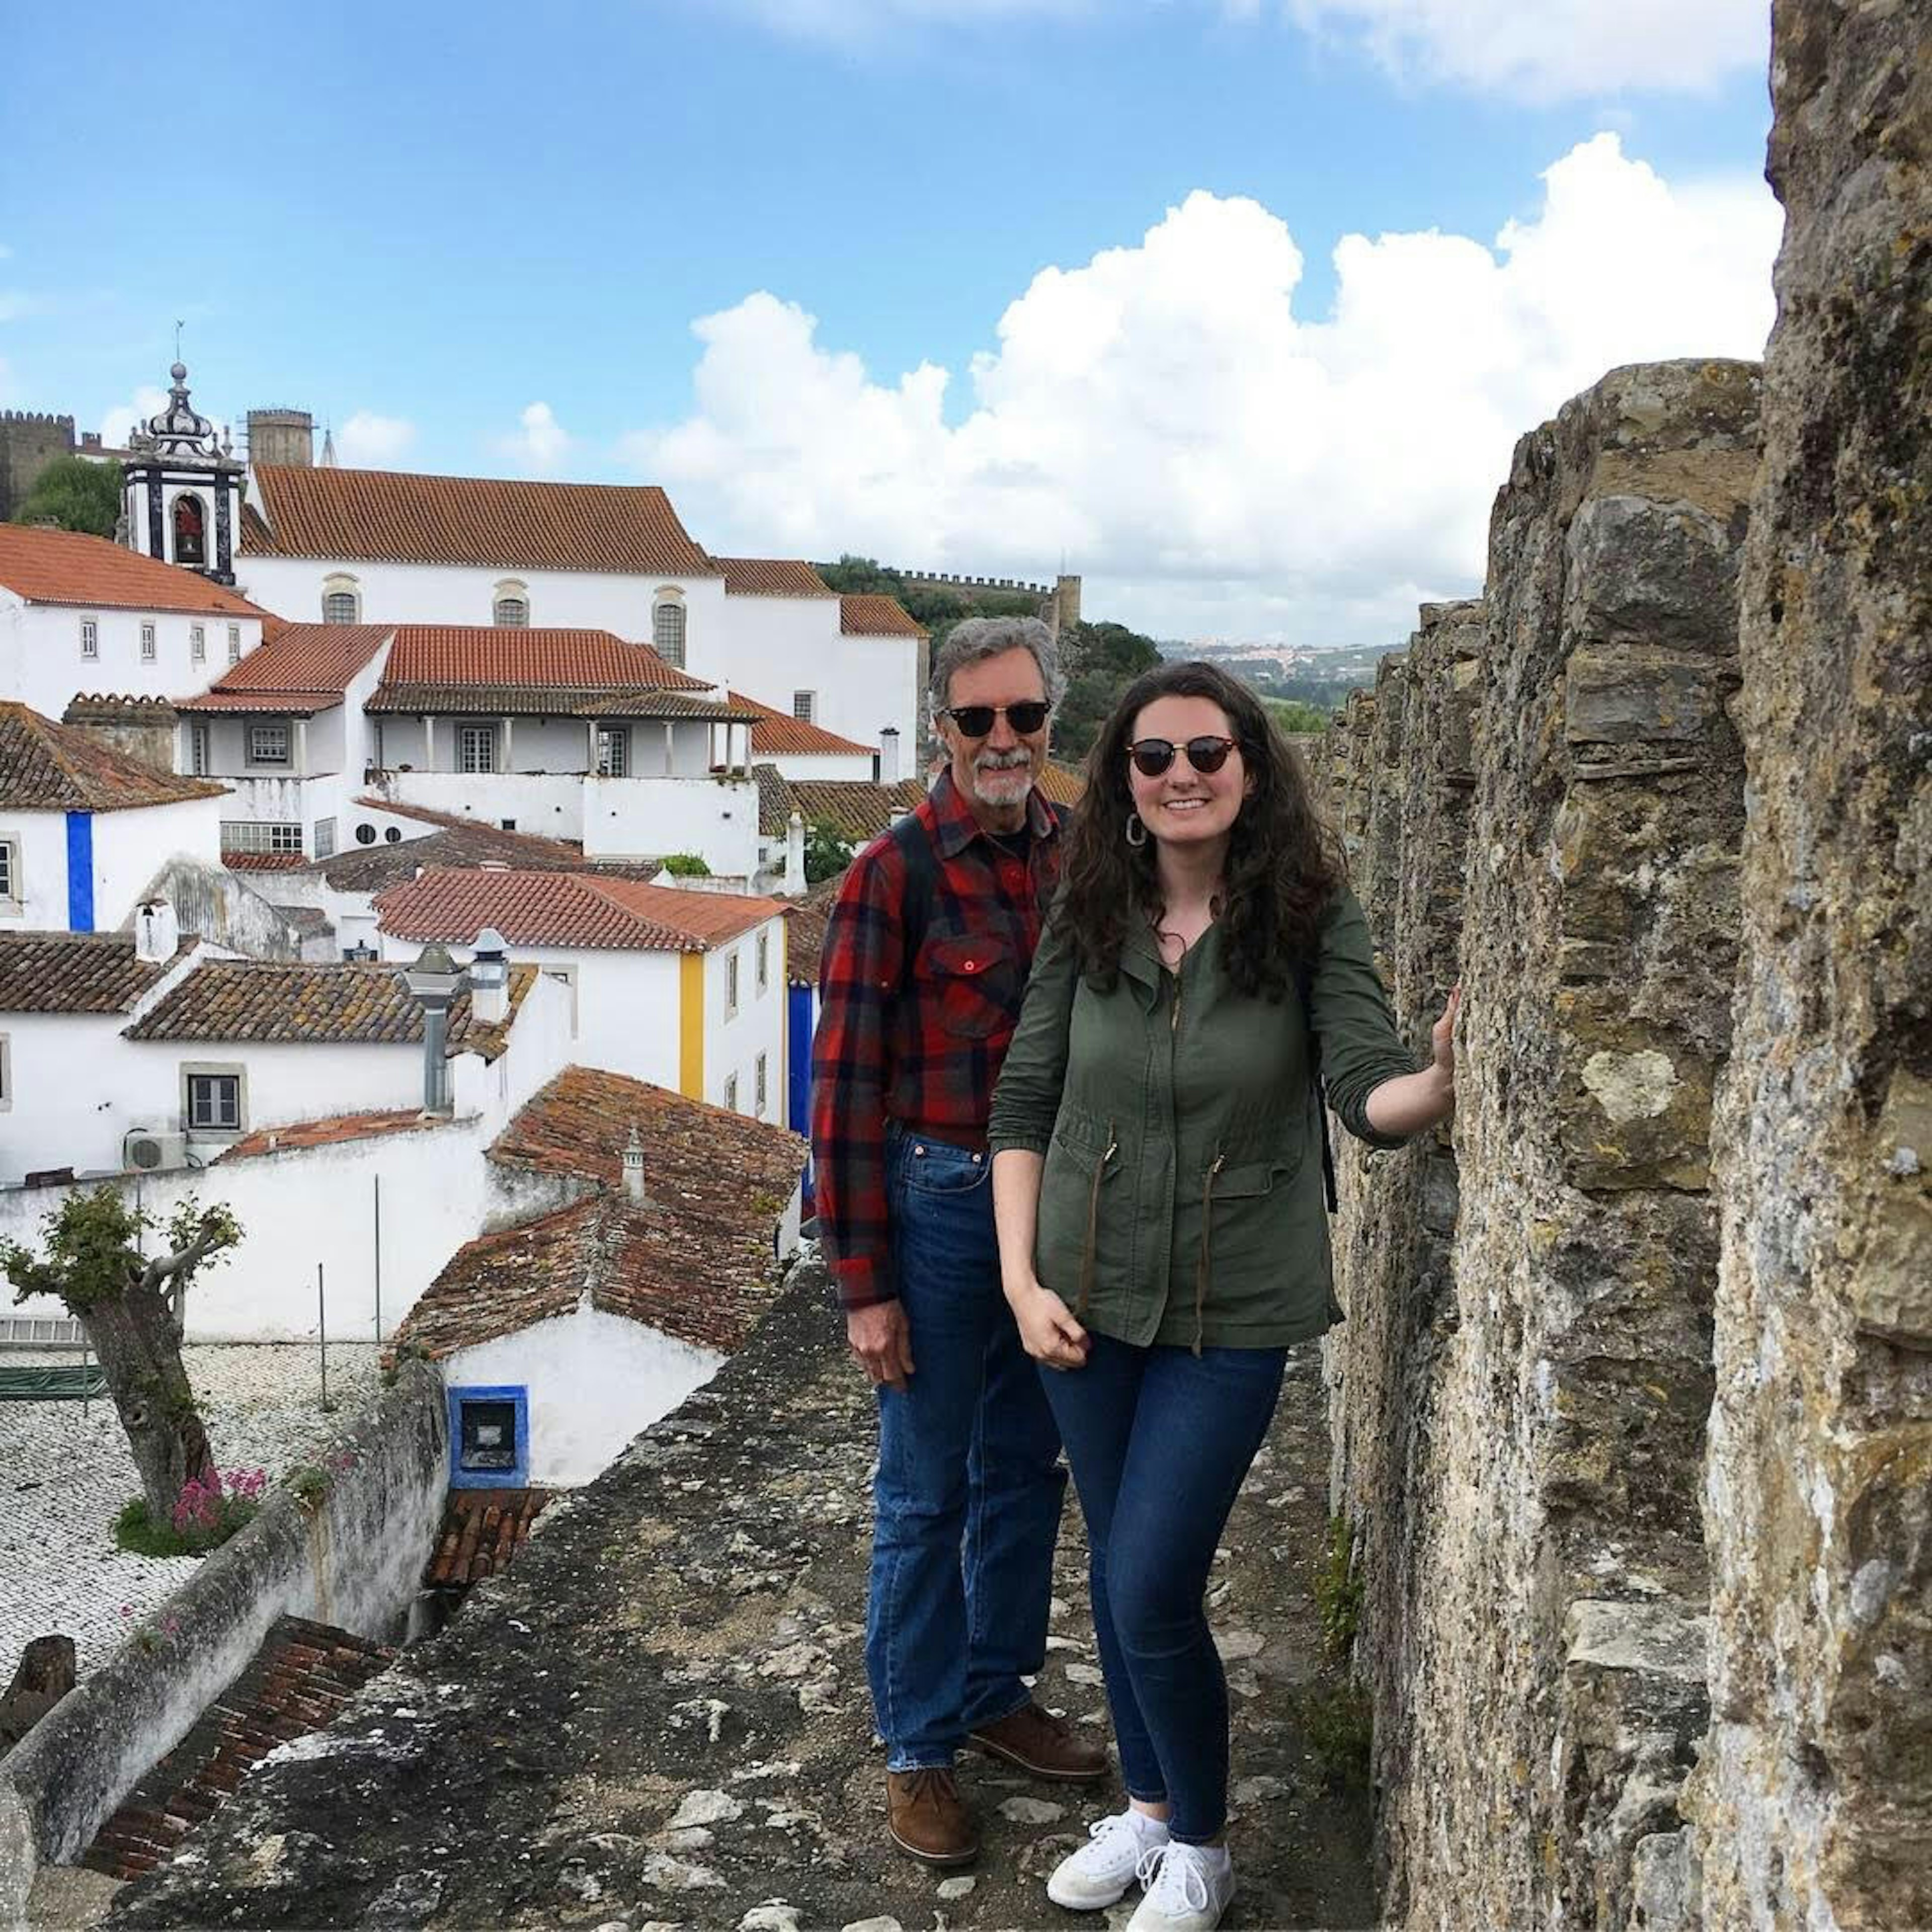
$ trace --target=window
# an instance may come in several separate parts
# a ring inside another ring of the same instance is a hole
[[[578,986],[577,968],[574,965],[544,967],[542,970],[543,977],[562,983],[568,988],[569,1003],[569,1021],[571,1036],[575,1039],[578,1030]]]
[[[767,1103],[767,1054],[761,1052],[756,1056],[754,1080],[755,1102],[754,1116],[760,1120],[765,1117]]]
[[[21,903],[20,862],[17,841],[11,839],[0,839],[0,905],[18,910]]]
[[[158,656],[157,647],[156,624],[152,621],[143,621],[140,626],[140,658],[144,662],[154,662]]]
[[[530,1481],[528,1388],[526,1385],[452,1387],[446,1390],[451,1489],[520,1489]]]
[[[98,620],[86,616],[80,620],[80,654],[83,659],[96,660],[99,656],[99,631]]]
[[[337,823],[334,816],[318,819],[314,826],[313,855],[317,860],[334,856],[337,848]]]
[[[357,844],[365,846],[372,845],[376,842],[376,827],[367,821],[358,824],[356,829],[355,836]]]
[[[527,586],[519,580],[504,580],[497,584],[492,592],[492,622],[499,627],[525,628],[530,624],[530,608]]]
[[[726,968],[726,1018],[736,1015],[739,1007],[740,974],[740,962],[738,952],[734,949],[728,957]]]
[[[220,844],[224,854],[232,853],[301,856],[304,851],[302,825],[297,823],[248,820],[226,820],[220,823]]]
[[[190,723],[189,732],[190,766],[191,775],[198,777],[208,776],[210,764],[210,728],[206,722],[197,721]]]
[[[628,776],[628,729],[624,727],[600,727],[598,732],[598,772],[600,777],[622,778]]]
[[[371,727],[372,764],[380,770],[386,767],[384,724],[382,720],[379,718],[370,721]]]
[[[239,1132],[242,1125],[242,1072],[239,1068],[190,1067],[184,1069],[185,1126],[189,1132]]]
[[[659,656],[672,665],[682,668],[686,663],[686,615],[681,592],[672,588],[658,592],[652,612],[652,644]]]
[[[794,691],[793,696],[792,715],[795,719],[810,724],[815,722],[815,692]]]
[[[322,586],[322,612],[324,624],[352,625],[360,622],[360,593],[358,580],[350,574],[338,572],[326,576]]]
[[[238,663],[242,655],[242,640],[240,625],[231,622],[227,627],[227,650],[228,662],[231,664]]]
[[[496,728],[490,724],[465,724],[458,728],[458,771],[467,774],[491,773],[496,770]]]
[[[738,1081],[735,1073],[727,1078],[724,1084],[722,1105],[725,1110],[734,1113],[738,1111]]]
[[[251,724],[248,734],[248,760],[250,764],[286,766],[290,762],[290,728],[286,722]]]
[[[190,656],[192,662],[205,662],[206,657],[206,627],[200,623],[190,626]]]
[[[756,949],[756,988],[760,994],[768,988],[770,973],[770,934],[760,932],[758,938]]]

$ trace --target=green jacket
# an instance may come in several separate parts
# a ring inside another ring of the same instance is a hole
[[[1149,932],[1130,934],[1114,990],[1102,994],[1081,975],[1065,930],[1051,925],[1033,965],[1022,1016],[994,1095],[989,1144],[1045,1154],[1035,1256],[1038,1276],[1096,1330],[1135,1344],[1276,1347],[1321,1334],[1336,1316],[1309,1045],[1311,1018],[1333,1110],[1352,1133],[1376,1148],[1401,1144],[1370,1127],[1364,1106],[1375,1086],[1419,1066],[1398,1037],[1359,904],[1344,887],[1324,914],[1309,1014],[1294,987],[1277,1003],[1238,994],[1222,974],[1220,928],[1211,927],[1186,954],[1178,976],[1163,969]]]

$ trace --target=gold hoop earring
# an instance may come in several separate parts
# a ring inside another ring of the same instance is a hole
[[[1137,850],[1146,846],[1148,836],[1146,826],[1136,812],[1130,812],[1124,829],[1126,842],[1130,847]]]

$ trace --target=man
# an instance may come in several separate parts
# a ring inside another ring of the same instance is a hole
[[[1034,1703],[1024,1681],[1044,1662],[1052,1564],[1065,1480],[1057,1430],[1002,1294],[985,1135],[993,1086],[1016,1022],[1028,969],[1060,860],[1058,820],[1036,790],[1058,683],[1052,633],[1036,619],[976,619],[959,623],[936,656],[929,697],[948,766],[912,816],[859,854],[835,904],[822,950],[821,1016],[814,1042],[813,1138],[818,1220],[843,1302],[850,1352],[878,1390],[880,1437],[866,1654],[878,1727],[887,1744],[887,1829],[902,1851],[933,1865],[964,1864],[977,1853],[979,1828],[952,1773],[956,1750],[967,1741],[1044,1779],[1082,1782],[1106,1775],[1106,1755]]]

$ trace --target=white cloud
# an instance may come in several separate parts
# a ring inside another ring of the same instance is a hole
[[[357,410],[334,432],[333,441],[338,462],[344,466],[380,468],[393,464],[407,451],[416,437],[416,425],[407,419],[382,416],[365,410]]]
[[[511,460],[524,472],[540,476],[556,475],[575,440],[559,424],[549,404],[538,400],[526,406],[520,414],[520,431],[493,440],[492,447],[495,452]]]
[[[1672,187],[1605,134],[1578,146],[1546,172],[1542,207],[1488,244],[1440,231],[1346,238],[1334,250],[1337,296],[1328,319],[1304,322],[1293,309],[1303,258],[1285,223],[1257,202],[1195,192],[1132,247],[1105,250],[1082,268],[1044,269],[998,321],[998,348],[974,359],[965,419],[946,421],[949,372],[927,363],[890,382],[873,380],[857,357],[820,344],[812,316],[764,291],[699,322],[695,411],[681,423],[624,439],[625,460],[672,490],[688,527],[713,548],[822,556],[851,549],[906,566],[1041,577],[1066,560],[1094,586],[1088,607],[1168,635],[1232,632],[1309,642],[1372,640],[1408,627],[1418,598],[1468,592],[1480,580],[1488,510],[1516,438],[1616,364],[1687,355],[1758,355],[1773,316],[1769,274],[1779,233],[1777,204],[1754,180]]]
[[[169,393],[156,386],[139,386],[129,399],[109,405],[94,418],[92,423],[76,420],[77,433],[97,426],[104,443],[111,448],[125,447],[131,430],[141,425],[168,406]]]
[[[1742,70],[1763,70],[1768,58],[1768,8],[1761,0],[1283,0],[1287,16],[1312,33],[1360,42],[1382,67],[1402,79],[1459,85],[1540,100],[1606,94],[1624,90],[1702,91]]]

